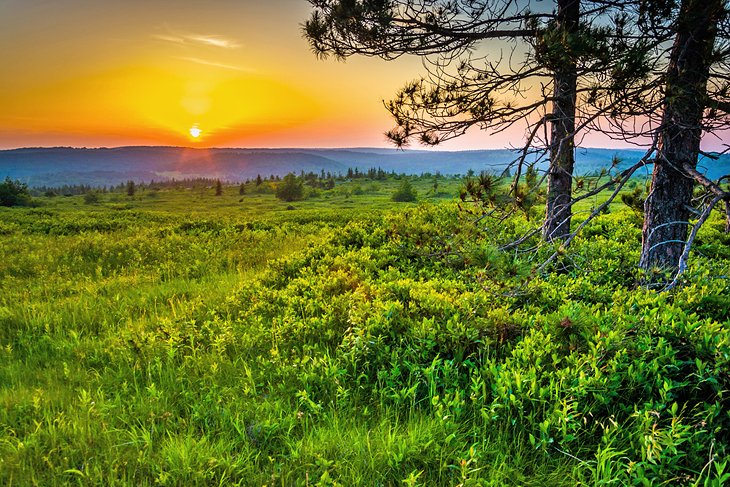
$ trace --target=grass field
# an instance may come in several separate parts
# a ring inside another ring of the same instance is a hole
[[[730,310],[730,242],[719,215],[705,225],[683,287],[664,295],[637,287],[640,217],[619,203],[594,221],[545,276],[532,271],[553,249],[505,253],[498,245],[523,233],[532,223],[517,215],[505,221],[480,220],[457,209],[458,179],[441,178],[435,195],[432,177],[415,180],[418,203],[395,203],[390,199],[400,181],[389,180],[344,182],[303,201],[284,203],[269,193],[226,188],[220,197],[211,188],[143,190],[131,197],[120,193],[101,194],[99,203],[86,205],[83,196],[38,198],[33,208],[0,208],[0,484],[13,485],[721,485],[730,479],[727,457],[730,444]],[[578,211],[586,211],[603,197],[582,203]]]

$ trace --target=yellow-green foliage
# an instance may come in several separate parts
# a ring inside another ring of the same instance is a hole
[[[272,194],[224,192],[218,199],[203,191],[160,191],[156,198],[105,195],[97,205],[84,205],[82,197],[45,199],[42,207],[0,210],[0,481],[5,485],[648,485],[660,484],[719,485],[728,480],[730,357],[727,238],[718,219],[702,230],[690,270],[680,289],[664,295],[636,288],[640,217],[620,204],[591,224],[545,276],[532,272],[547,253],[503,253],[498,245],[530,228],[522,217],[478,224],[449,201],[402,207],[388,201],[398,181],[370,182],[366,193],[342,185],[289,209]],[[443,179],[439,188],[455,194],[459,181]],[[431,179],[413,182],[426,195]]]

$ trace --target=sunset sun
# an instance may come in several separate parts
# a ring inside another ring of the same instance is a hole
[[[193,139],[197,139],[201,136],[202,132],[198,125],[199,124],[194,124],[189,130],[190,135]]]

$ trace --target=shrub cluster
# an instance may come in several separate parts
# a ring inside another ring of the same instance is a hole
[[[0,403],[0,483],[162,485],[721,485],[728,480],[730,354],[728,280],[727,236],[719,219],[708,222],[696,241],[700,251],[680,288],[664,295],[636,288],[638,274],[624,263],[634,261],[641,220],[630,208],[599,216],[545,275],[533,271],[547,254],[502,253],[500,243],[526,233],[526,216],[478,223],[452,205],[421,206],[395,212],[297,211],[255,221],[148,212],[85,207],[83,212],[64,214],[48,208],[4,212],[13,217],[0,222],[0,250],[14,258],[0,260],[0,279],[8,296],[0,304],[0,375],[7,386]]]
[[[230,311],[241,323],[255,324],[245,338],[246,347],[262,365],[260,382],[292,384],[290,393],[299,397],[300,410],[315,419],[329,411],[367,409],[398,411],[405,417],[417,413],[440,418],[465,446],[496,431],[522,439],[539,455],[582,459],[584,468],[577,470],[575,482],[631,484],[713,481],[723,477],[722,459],[730,452],[730,405],[727,394],[730,387],[730,340],[725,303],[716,302],[727,292],[727,283],[709,278],[710,269],[701,265],[697,277],[680,291],[665,295],[634,289],[636,277],[623,263],[636,260],[631,249],[639,231],[626,212],[600,217],[574,249],[575,253],[549,276],[529,276],[529,265],[494,250],[489,238],[442,241],[443,229],[459,229],[454,216],[442,208],[422,208],[388,217],[383,223],[354,222],[327,242],[297,256],[277,261],[262,280],[249,284],[232,302]],[[472,472],[473,480],[489,475]]]

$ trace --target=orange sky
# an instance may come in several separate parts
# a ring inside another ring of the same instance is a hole
[[[317,60],[302,37],[300,25],[307,19],[311,6],[304,0],[222,0],[210,1],[135,0],[117,1],[93,0],[0,0],[0,148],[67,145],[72,146],[166,145],[261,147],[328,147],[389,146],[382,134],[393,125],[381,102],[423,71],[419,58],[403,58],[394,62],[359,57],[343,62]],[[524,126],[495,136],[479,131],[444,145],[445,149],[501,148],[520,144]],[[595,139],[585,145],[612,146],[608,142]],[[190,135],[191,127],[201,130],[198,139]]]

